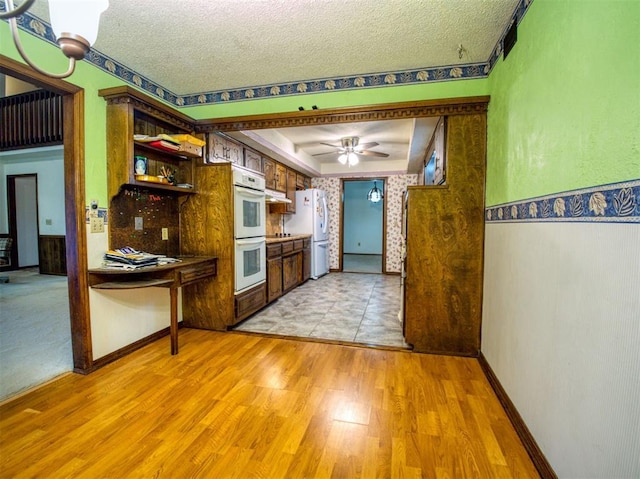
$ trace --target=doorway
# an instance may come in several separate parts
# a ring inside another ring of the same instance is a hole
[[[41,74],[10,58],[0,55],[0,74],[7,75],[62,95],[63,107],[62,111],[64,128],[63,148],[64,178],[64,190],[66,242],[65,251],[67,271],[67,276],[60,296],[68,299],[69,314],[73,363],[73,369],[77,372],[89,372],[92,368],[90,329],[90,315],[88,295],[86,239],[85,209],[84,158],[85,143],[84,138],[84,89],[63,80],[53,79]]]
[[[386,269],[385,260],[385,223],[386,211],[384,199],[385,179],[380,177],[375,179],[342,179],[342,186],[343,196],[341,230],[341,268],[343,272],[366,273],[384,273]]]
[[[17,258],[17,268],[39,266],[39,253],[38,242],[39,238],[38,215],[38,195],[37,175],[33,174],[7,176],[8,208],[10,231],[14,232],[13,244],[14,248],[14,254]]]

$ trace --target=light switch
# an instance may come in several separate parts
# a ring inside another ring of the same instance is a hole
[[[143,230],[143,218],[141,217],[135,217],[134,220],[134,229],[137,230]]]

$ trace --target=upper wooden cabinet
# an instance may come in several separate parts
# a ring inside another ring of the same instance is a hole
[[[302,190],[306,189],[305,186],[305,176],[301,174],[298,173],[296,179],[296,189],[298,190]]]
[[[288,187],[287,168],[283,165],[279,163],[276,163],[275,190],[286,193]]]
[[[296,193],[297,179],[298,175],[295,170],[287,169],[286,174],[287,181],[286,194],[287,198],[292,202],[286,204],[286,213],[295,213],[296,207]]]
[[[187,194],[194,193],[194,158],[202,157],[199,149],[180,151],[160,146],[155,148],[151,143],[135,141],[134,135],[143,135],[154,137],[158,135],[191,134],[195,136],[193,122],[190,118],[131,88],[125,86],[100,90],[98,94],[107,100],[107,174],[108,193],[110,198],[116,196],[123,185],[129,185]],[[170,172],[174,182],[170,183],[162,172]],[[143,157],[140,167],[136,172],[136,157]]]
[[[220,133],[214,133],[209,133],[207,137],[207,150],[208,152],[206,160],[209,163],[217,163],[222,162],[227,163],[231,163],[239,165],[243,165],[244,161],[244,152],[243,146]]]
[[[263,164],[265,179],[265,185],[267,189],[276,190],[276,162],[269,158],[265,157],[263,160]]]
[[[244,147],[244,167],[256,172],[260,173],[264,172],[263,162],[263,158],[260,154],[249,148]]]

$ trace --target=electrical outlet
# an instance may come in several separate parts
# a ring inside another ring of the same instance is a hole
[[[134,229],[137,230],[143,230],[143,218],[141,217],[134,217]]]
[[[104,233],[104,218],[100,217],[91,217],[90,220],[90,229],[91,233]]]
[[[162,240],[168,240],[168,228],[162,228]]]

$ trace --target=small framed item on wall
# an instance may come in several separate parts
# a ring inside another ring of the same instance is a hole
[[[134,166],[135,174],[138,175],[146,175],[147,173],[147,158],[143,156],[135,156],[134,159]]]

